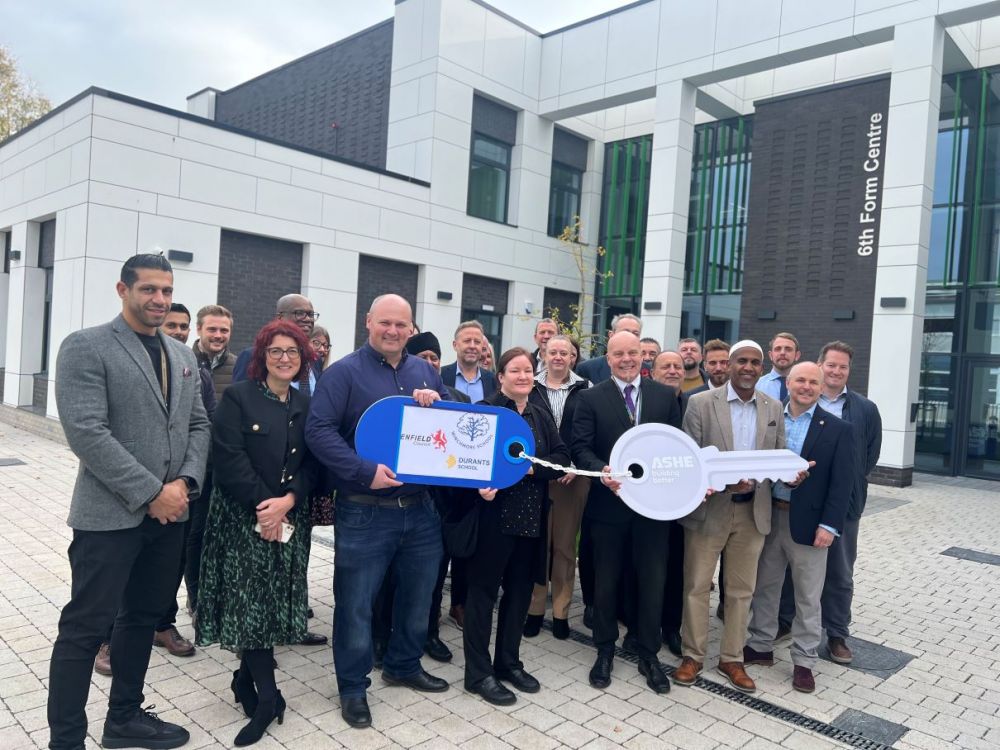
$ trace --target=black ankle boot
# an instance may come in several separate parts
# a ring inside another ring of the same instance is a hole
[[[543,621],[543,615],[537,615],[529,614],[523,626],[523,636],[529,638],[538,636],[540,632]]]
[[[261,701],[258,705],[252,719],[237,735],[234,741],[235,747],[241,747],[251,745],[259,741],[274,719],[277,718],[278,724],[282,724],[286,707],[286,703],[279,690],[274,700],[268,701]]]
[[[253,717],[257,709],[258,703],[258,698],[256,689],[247,671],[238,669],[233,672],[233,678],[231,683],[231,687],[234,697],[234,701],[242,706],[245,714],[248,718]]]

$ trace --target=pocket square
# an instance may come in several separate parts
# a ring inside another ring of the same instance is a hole
[[[191,377],[192,372],[190,368],[186,367],[184,367],[182,371],[182,376],[185,378]]]
[[[769,422],[767,426],[770,427],[775,427],[777,426],[775,421],[773,420]]]

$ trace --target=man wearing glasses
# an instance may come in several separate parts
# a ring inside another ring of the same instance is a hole
[[[278,299],[276,307],[276,318],[288,320],[298,326],[308,338],[312,337],[315,322],[319,317],[319,313],[315,312],[311,301],[305,296],[298,294],[288,294]],[[316,360],[310,368],[305,368],[300,374],[299,380],[291,385],[310,396],[314,393],[317,380],[322,371],[322,364],[321,360]],[[240,352],[233,370],[232,382],[238,382],[247,379],[247,370],[251,357],[251,347]]]

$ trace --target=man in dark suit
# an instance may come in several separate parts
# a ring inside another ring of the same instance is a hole
[[[472,403],[488,398],[497,392],[496,376],[491,372],[482,368],[480,362],[485,334],[483,327],[477,320],[461,322],[456,330],[453,345],[458,361],[440,368],[440,373],[444,384],[467,396]]]
[[[158,331],[169,311],[173,290],[172,267],[161,255],[135,255],[124,263],[116,288],[123,312],[111,322],[71,333],[62,343],[57,360],[56,401],[67,441],[80,463],[68,520],[74,535],[68,552],[72,577],[71,598],[62,611],[50,662],[48,708],[51,750],[83,749],[87,731],[86,707],[95,655],[113,622],[112,681],[102,746],[176,748],[188,742],[189,732],[141,708],[154,628],[176,592],[189,500],[198,498],[209,448],[209,424],[201,397],[197,362],[191,349]]]
[[[610,683],[614,649],[618,637],[617,616],[617,590],[627,554],[631,556],[638,578],[635,624],[635,638],[640,670],[655,693],[669,692],[669,682],[656,656],[660,643],[660,625],[669,538],[669,522],[648,519],[631,510],[616,494],[622,483],[608,475],[592,483],[584,516],[589,519],[594,559],[600,562],[595,571],[593,627],[598,656],[590,673],[590,682],[595,687],[606,688]],[[619,437],[635,424],[658,423],[679,427],[681,418],[675,390],[640,375],[641,355],[639,337],[629,332],[619,332],[609,338],[607,359],[613,378],[580,393],[573,423],[572,452],[575,465],[583,470],[610,472],[608,464],[612,448]]]
[[[579,375],[591,381],[595,385],[610,379],[612,375],[607,358],[603,357],[593,357],[580,363],[575,369]],[[625,331],[632,333],[637,337],[641,337],[642,323],[640,318],[630,313],[624,313],[614,317],[611,322],[611,327],[608,333],[609,338],[618,332]]]
[[[790,568],[795,591],[795,616],[792,626],[791,658],[794,666],[792,684],[796,691],[811,693],[816,689],[813,674],[822,634],[820,603],[826,571],[828,549],[843,529],[853,477],[853,436],[848,425],[832,416],[817,405],[824,377],[819,366],[811,362],[800,362],[792,367],[786,378],[789,400],[784,411],[786,446],[810,462],[810,476],[799,486],[793,488],[779,482],[774,485],[771,529],[766,538],[758,564],[749,635],[744,651],[744,664],[774,665],[773,644],[778,628],[778,609],[786,568]]]

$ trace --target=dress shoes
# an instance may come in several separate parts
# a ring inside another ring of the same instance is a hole
[[[583,622],[585,627],[592,630],[593,628],[593,617],[594,611],[592,605],[586,605],[584,611]]]
[[[538,615],[528,614],[522,630],[523,636],[527,638],[535,637],[539,635],[543,621],[543,615]]]
[[[745,665],[773,666],[774,660],[773,651],[769,652],[759,652],[746,645],[743,650],[743,661]]]
[[[299,645],[310,646],[320,646],[328,644],[328,637],[324,635],[312,632],[307,632],[304,638],[299,643]]]
[[[188,657],[194,655],[195,651],[195,646],[187,639],[183,637],[175,627],[171,626],[165,630],[154,632],[153,644],[159,647],[166,648],[171,655],[179,657]]]
[[[675,671],[673,677],[673,681],[677,684],[687,686],[694,685],[703,668],[703,664],[689,657],[684,657],[681,663]]]
[[[552,634],[555,639],[564,640],[568,638],[570,631],[568,619],[553,618],[552,623]]]
[[[611,672],[613,668],[613,655],[599,653],[589,674],[589,681],[592,686],[599,689],[605,689],[611,684]]]
[[[437,636],[431,636],[427,638],[423,648],[424,653],[434,660],[440,662],[449,662],[453,659],[453,654],[446,644]]]
[[[848,647],[844,638],[836,637],[832,637],[828,639],[828,647],[830,659],[836,663],[845,665],[851,663],[853,659],[853,654],[850,648]]]
[[[180,726],[160,720],[150,705],[144,709],[138,710],[127,722],[115,723],[109,719],[105,721],[101,743],[101,747],[110,749],[127,748],[146,748],[150,750],[169,750],[182,746],[190,740],[189,732]]]
[[[112,672],[110,658],[110,643],[102,643],[94,662],[94,672],[104,676],[111,676]]]
[[[382,669],[387,648],[387,642],[379,640],[373,640],[373,666],[377,669]]]
[[[450,607],[449,612],[449,617],[459,630],[464,630],[464,617],[465,613],[464,609],[464,605],[455,605]]]
[[[497,680],[509,683],[521,692],[528,693],[537,693],[540,689],[540,684],[537,679],[528,673],[522,668],[516,668],[508,670],[501,670],[495,669],[495,676]]]
[[[421,669],[413,675],[406,677],[394,677],[383,672],[382,677],[383,681],[388,685],[408,687],[419,692],[426,692],[435,693],[448,691],[449,683],[442,679],[429,674],[425,670]]]
[[[815,691],[815,681],[811,669],[800,666],[794,666],[792,685],[795,690],[804,693],[811,693]]]
[[[499,706],[504,706],[513,705],[517,699],[514,693],[499,683],[494,676],[489,676],[474,685],[466,688],[471,692],[477,694],[489,703]]]
[[[652,660],[641,659],[638,664],[638,672],[646,678],[646,683],[653,691],[659,694],[669,693],[670,689],[670,683],[659,661],[654,659]]]
[[[681,637],[678,631],[675,630],[671,631],[664,631],[663,636],[663,642],[674,656],[678,657],[682,657],[682,642]]]
[[[756,685],[746,672],[742,662],[720,662],[716,670],[727,679],[733,688],[745,693],[754,693],[756,690]]]
[[[372,719],[366,696],[353,697],[341,698],[341,711],[342,717],[347,724],[355,728],[367,728],[372,726]]]

